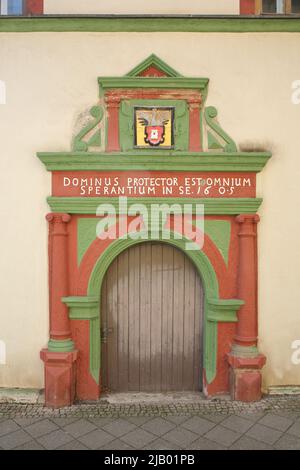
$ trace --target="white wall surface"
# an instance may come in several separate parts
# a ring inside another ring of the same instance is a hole
[[[179,0],[153,0],[149,1],[131,0],[112,0],[108,1],[98,0],[44,0],[44,13],[47,14],[239,14],[239,0],[187,0],[183,1]]]

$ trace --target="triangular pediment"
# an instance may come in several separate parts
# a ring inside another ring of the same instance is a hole
[[[126,75],[128,77],[181,77],[181,75],[175,70],[154,54],[151,55],[139,64]]]

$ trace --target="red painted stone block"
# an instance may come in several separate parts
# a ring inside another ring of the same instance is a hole
[[[232,399],[235,400],[245,402],[252,402],[259,401],[262,396],[261,387],[262,383],[261,372],[258,370],[247,370],[231,369],[231,383]]]
[[[264,366],[266,362],[266,358],[264,355],[260,354],[258,356],[254,357],[239,357],[229,354],[228,357],[228,361],[231,366],[235,369],[260,369]]]
[[[78,352],[74,351],[65,353],[57,352],[51,352],[45,349],[43,349],[40,354],[41,359],[45,362],[45,404],[47,407],[58,408],[66,406],[69,406],[73,403],[75,396],[76,361]]]
[[[255,13],[255,0],[240,0],[240,14],[243,15],[254,15]]]
[[[89,321],[85,320],[71,320],[72,333],[72,337],[78,351],[78,357],[76,363],[76,399],[81,400],[98,400],[100,395],[100,384],[96,382],[90,372],[89,359],[90,361],[90,330]]]
[[[42,15],[44,11],[44,0],[26,0],[26,9],[25,11],[27,15]]]
[[[252,402],[259,401],[262,396],[261,386],[262,386],[261,368],[266,364],[266,357],[261,354],[255,357],[239,357],[229,354],[228,356],[228,360],[230,367],[230,388],[231,398],[234,400],[246,402]]]

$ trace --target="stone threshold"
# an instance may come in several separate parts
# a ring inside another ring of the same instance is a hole
[[[133,392],[127,393],[107,393],[103,394],[97,403],[118,404],[171,404],[175,402],[179,404],[192,403],[200,403],[207,400],[203,393],[199,392],[173,392],[157,393]],[[230,399],[230,397],[222,395],[217,399]],[[96,403],[94,402],[88,402],[91,403]]]

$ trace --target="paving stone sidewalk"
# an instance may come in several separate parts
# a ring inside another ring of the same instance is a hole
[[[148,404],[114,404],[103,401],[91,404],[80,404],[57,410],[47,409],[41,405],[17,404],[0,404],[0,450],[21,449],[34,450],[42,449],[79,450],[94,449],[117,450],[134,450],[138,449],[155,450],[215,450],[232,449],[236,450],[283,449],[300,449],[300,396],[295,397],[278,397],[266,398],[258,403],[246,404],[219,399],[205,400],[196,403]]]

